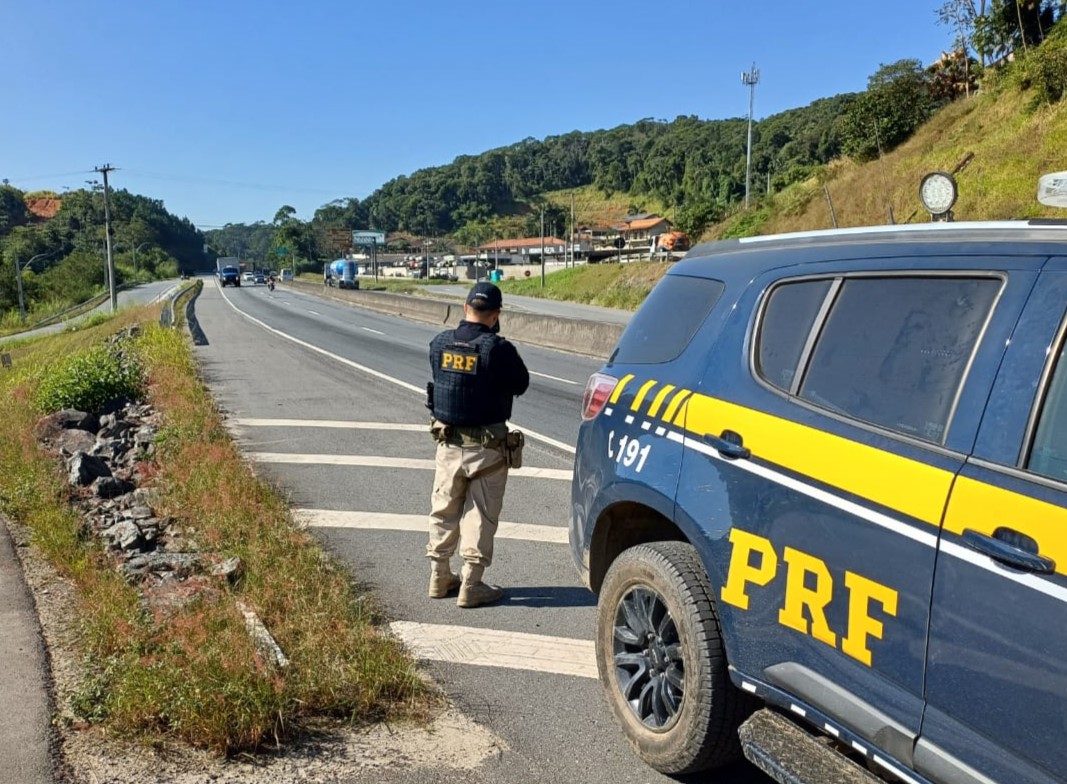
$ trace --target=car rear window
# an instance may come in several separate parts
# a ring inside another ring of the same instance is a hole
[[[721,281],[677,275],[667,275],[661,279],[632,318],[619,340],[611,361],[624,364],[654,364],[670,361],[681,354],[721,295],[725,287]]]

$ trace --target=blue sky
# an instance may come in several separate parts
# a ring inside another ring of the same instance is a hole
[[[0,177],[25,190],[81,188],[97,164],[114,164],[113,186],[163,200],[168,209],[206,229],[230,222],[270,221],[280,205],[291,204],[304,219],[333,198],[365,196],[395,176],[532,137],[609,128],[643,118],[672,119],[679,115],[719,118],[747,116],[748,94],[739,77],[754,61],[761,72],[755,107],[756,119],[838,93],[862,90],[878,65],[909,57],[932,63],[951,44],[952,32],[935,21],[940,0],[764,2],[542,0],[538,3],[479,0],[349,0],[256,0],[59,0],[49,3],[9,0],[0,4],[4,120],[0,125]]]

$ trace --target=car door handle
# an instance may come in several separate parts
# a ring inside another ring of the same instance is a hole
[[[743,438],[739,433],[729,430],[724,430],[718,437],[711,434],[704,434],[703,440],[718,451],[721,456],[731,459],[747,459],[751,457],[751,451],[743,445]]]
[[[967,528],[963,533],[962,539],[964,544],[970,548],[1008,566],[1025,571],[1046,574],[1055,572],[1055,562],[1051,559],[1020,548],[1000,539]]]

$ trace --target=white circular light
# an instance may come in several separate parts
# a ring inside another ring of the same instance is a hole
[[[958,195],[956,183],[952,176],[943,172],[933,172],[924,176],[920,185],[920,198],[928,212],[934,215],[941,215],[947,213],[955,203]]]

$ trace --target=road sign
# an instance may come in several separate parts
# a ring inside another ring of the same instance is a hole
[[[338,228],[330,227],[325,230],[329,242],[332,250],[342,251],[352,247],[351,237],[349,230],[342,227]]]
[[[352,230],[352,242],[354,246],[368,246],[375,245],[385,247],[385,240],[386,232],[382,231],[368,230]]]

